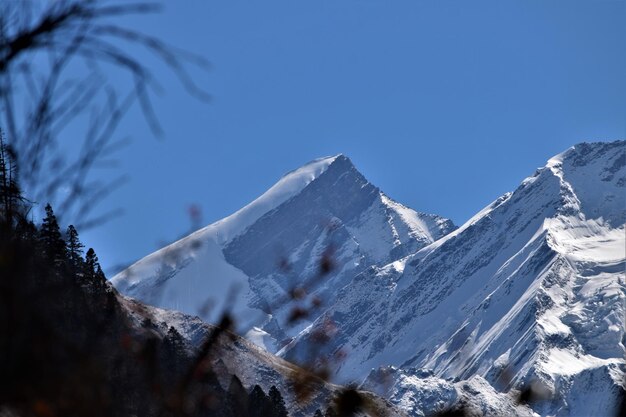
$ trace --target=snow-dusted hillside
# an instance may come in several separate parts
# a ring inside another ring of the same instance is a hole
[[[380,368],[371,372],[360,387],[388,399],[411,416],[422,417],[442,415],[477,416],[510,416],[529,417],[535,414],[528,405],[517,401],[518,392],[504,394],[495,390],[485,379],[478,375],[473,376],[467,380],[457,381],[450,379],[444,379],[434,376],[432,372],[420,369],[410,368],[404,370],[389,366]]]
[[[277,349],[282,341],[294,336],[333,303],[339,290],[370,265],[383,265],[403,257],[431,243],[454,229],[450,221],[437,216],[415,212],[390,199],[365,179],[344,155],[316,160],[286,175],[266,193],[236,213],[148,256],[113,278],[112,283],[123,293],[152,305],[199,315],[209,322],[214,322],[223,309],[229,309],[238,320],[238,331],[271,351]],[[306,288],[308,300],[316,299],[317,309],[297,323],[286,325],[297,303],[289,295],[295,286]]]
[[[345,360],[336,370],[338,380],[363,379],[374,368],[390,365],[403,369],[414,367],[431,369],[435,378],[454,378],[479,383],[478,378],[503,392],[532,383],[550,395],[552,400],[534,404],[534,410],[544,415],[613,415],[611,410],[624,388],[624,344],[626,229],[626,142],[580,144],[553,158],[516,190],[497,199],[456,231],[404,258],[388,264],[369,268],[344,287],[331,308],[278,354],[297,362],[310,348],[318,331],[332,322],[336,332],[319,357],[345,352]]]
[[[220,384],[224,389],[228,388],[232,375],[236,375],[248,390],[255,385],[259,385],[267,393],[273,385],[277,387],[284,397],[290,417],[307,417],[313,415],[316,409],[326,410],[335,398],[345,388],[324,381],[318,378],[307,379],[308,396],[299,398],[294,390],[294,381],[302,380],[306,371],[272,354],[252,343],[226,330],[215,341],[208,352],[204,354],[205,366],[209,366],[216,375]],[[152,335],[161,339],[167,334],[170,327],[174,327],[188,343],[189,352],[192,356],[198,354],[198,347],[207,341],[216,330],[214,326],[206,323],[199,318],[176,311],[162,309],[148,306],[135,300],[118,295],[118,300],[131,325],[140,332],[151,331]],[[403,417],[405,413],[384,399],[366,391],[358,391],[367,402],[367,406],[360,415],[367,417],[377,417],[382,415],[390,417]],[[147,330],[145,326],[146,320],[150,321],[151,330]]]

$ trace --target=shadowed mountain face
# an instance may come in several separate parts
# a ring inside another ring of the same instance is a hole
[[[390,199],[364,177],[344,155],[314,161],[286,175],[265,194],[237,213],[205,228],[143,259],[113,279],[114,285],[126,294],[157,306],[198,314],[208,298],[219,306],[230,308],[240,320],[239,331],[254,341],[270,350],[275,350],[317,318],[328,306],[333,304],[340,289],[351,282],[353,277],[372,265],[383,265],[401,258],[431,243],[454,229],[452,222],[437,216],[415,212]],[[230,290],[236,287],[238,296],[232,303],[224,304]],[[204,319],[213,320],[212,314],[203,314]],[[294,318],[294,311],[301,312]]]
[[[319,257],[320,253],[315,253],[314,248],[320,238],[328,239],[328,244],[322,246],[321,250],[329,247],[332,240],[343,241],[349,239],[349,231],[345,229],[348,224],[355,224],[361,214],[369,208],[380,195],[380,191],[366,180],[354,167],[347,158],[340,156],[329,166],[327,170],[295,197],[284,203],[278,208],[264,215],[243,233],[235,238],[224,247],[225,259],[243,271],[249,276],[274,273],[281,257],[290,256],[284,268],[295,268],[305,270],[309,259]]]

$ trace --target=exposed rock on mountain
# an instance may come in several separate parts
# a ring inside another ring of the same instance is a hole
[[[215,321],[221,309],[229,309],[238,320],[238,330],[263,347],[275,352],[289,338],[295,336],[322,312],[325,306],[333,304],[340,289],[370,265],[383,265],[403,257],[433,242],[454,229],[452,222],[438,216],[416,212],[393,201],[365,179],[344,155],[314,161],[286,175],[262,196],[238,212],[203,229],[141,260],[112,279],[113,284],[123,293],[153,305],[199,315],[210,322]],[[297,287],[306,293],[307,300],[314,300],[318,308],[296,321],[290,319],[299,306],[290,292]],[[209,299],[216,307],[207,313],[206,304]],[[231,290],[236,290],[236,298],[229,295]]]

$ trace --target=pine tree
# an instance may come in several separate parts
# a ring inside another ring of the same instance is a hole
[[[106,277],[99,263],[97,263],[96,266],[95,275],[95,279],[101,284],[105,282],[106,281]]]
[[[18,185],[17,176],[17,167],[14,155],[4,141],[4,135],[2,130],[0,130],[0,221],[5,229],[4,233],[8,232],[20,219],[26,217],[25,213],[26,211],[25,200]]]
[[[165,357],[164,363],[166,372],[164,374],[165,378],[169,380],[176,380],[182,374],[183,370],[187,368],[186,357],[187,359],[187,346],[184,339],[178,331],[172,326],[170,326],[163,342]]]
[[[37,228],[32,222],[28,220],[28,214],[33,205],[23,196],[18,183],[18,172],[16,158],[10,147],[5,143],[3,132],[0,128],[0,233],[4,238],[9,239],[16,237],[35,242],[38,234]]]
[[[78,233],[73,225],[69,225],[66,233],[67,237],[67,242],[66,249],[70,266],[74,271],[78,271],[84,262],[82,256],[82,250],[84,246],[80,241],[78,237]]]
[[[271,410],[271,403],[269,397],[267,396],[259,385],[255,385],[249,395],[248,399],[248,403],[249,417],[263,417],[270,416]]]
[[[89,248],[86,253],[85,257],[84,268],[84,277],[87,282],[92,283],[98,285],[102,285],[106,282],[106,278],[103,272],[99,263],[98,258],[93,248]]]
[[[172,326],[170,326],[169,330],[168,328],[167,339],[168,343],[170,344],[174,352],[183,355],[186,350],[186,345],[184,339],[177,329]]]
[[[98,264],[98,259],[93,248],[89,248],[86,253],[85,260],[85,271],[87,275],[87,277],[91,277],[93,276],[95,272],[96,264]]]
[[[232,375],[227,394],[227,403],[233,416],[248,416],[248,397],[247,393],[240,380],[236,375]]]
[[[43,220],[40,230],[40,242],[46,258],[50,262],[57,268],[62,265],[66,257],[66,245],[62,238],[57,220],[50,204],[47,204],[45,208],[46,215]]]
[[[285,403],[282,396],[279,391],[275,386],[272,386],[269,391],[269,397],[272,404],[272,410],[273,408],[272,416],[277,417],[289,417],[286,408]]]

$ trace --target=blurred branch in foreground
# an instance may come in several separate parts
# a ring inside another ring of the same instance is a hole
[[[109,2],[101,0],[63,0],[46,2],[26,1],[9,1],[0,3],[0,117],[21,168],[21,182],[28,197],[35,202],[52,202],[64,217],[62,221],[70,221],[82,229],[103,222],[120,212],[114,210],[98,216],[93,215],[94,207],[127,180],[124,175],[112,176],[108,182],[90,181],[88,175],[94,167],[115,165],[111,158],[128,142],[116,136],[118,126],[131,107],[138,104],[149,127],[156,136],[162,133],[152,105],[153,96],[162,90],[148,63],[136,58],[139,48],[147,51],[173,71],[187,92],[202,100],[209,100],[209,95],[195,83],[189,71],[191,65],[207,71],[209,64],[204,58],[169,45],[157,37],[145,34],[117,22],[124,17],[150,14],[160,11],[160,4],[151,2]],[[126,84],[120,83],[119,77],[127,79]]]

